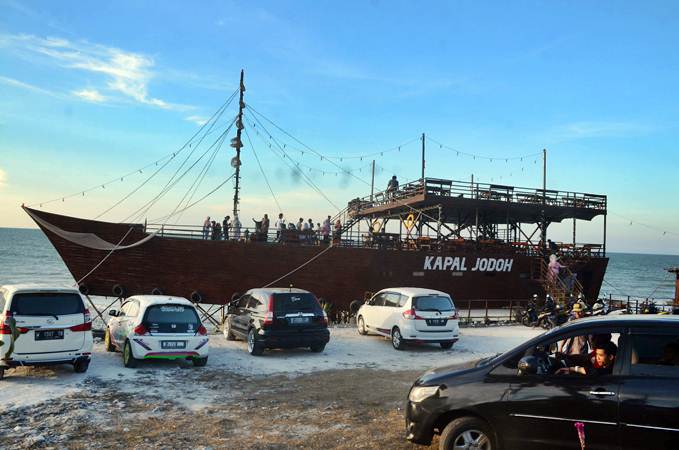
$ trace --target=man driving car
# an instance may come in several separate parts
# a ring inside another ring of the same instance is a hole
[[[594,356],[592,361],[588,361],[584,366],[565,367],[556,371],[556,374],[562,375],[567,374],[596,375],[602,375],[611,374],[617,352],[617,346],[609,341],[598,344],[594,352]]]

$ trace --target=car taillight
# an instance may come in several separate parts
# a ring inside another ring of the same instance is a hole
[[[198,334],[204,336],[208,334],[207,329],[201,324],[198,329]]]
[[[148,333],[148,331],[146,327],[142,324],[140,324],[133,329],[133,332],[137,335],[147,335]]]
[[[80,332],[91,331],[92,327],[92,322],[89,321],[82,324],[70,327],[69,329],[72,331],[76,332]]]
[[[423,318],[417,315],[415,310],[411,308],[410,310],[407,310],[402,313],[403,318],[407,320],[420,320]]]
[[[323,326],[328,326],[328,317],[326,313],[324,311],[320,321]]]
[[[9,311],[7,311],[1,315],[0,316],[0,334],[9,335],[11,334],[10,319],[12,317],[12,313]]]
[[[449,320],[455,320],[459,319],[459,316],[457,310],[455,310],[453,315],[449,317]]]
[[[265,313],[263,324],[262,322],[262,327],[266,327],[272,325],[273,325],[274,317],[273,308],[274,310],[274,300],[273,295],[270,295],[268,301],[268,307],[266,315]]]
[[[91,331],[92,329],[91,315],[88,309],[85,309],[83,315],[84,313],[84,323],[68,328],[72,331],[76,332],[80,332]]]

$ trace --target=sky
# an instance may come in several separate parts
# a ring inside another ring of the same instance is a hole
[[[108,220],[123,221],[161,191],[193,146],[172,158],[237,89],[240,70],[245,69],[246,134],[241,161],[241,216],[244,222],[283,211],[287,218],[312,217],[316,222],[344,207],[348,200],[370,194],[370,163],[376,161],[375,187],[381,191],[394,173],[403,182],[420,178],[421,134],[426,133],[426,176],[540,188],[542,181],[541,149],[547,149],[547,188],[608,195],[609,208],[607,242],[611,251],[679,254],[679,148],[679,104],[675,80],[679,79],[679,3],[521,1],[511,2],[304,1],[212,2],[61,2],[0,0],[0,227],[35,227],[19,206],[23,203],[66,214]],[[150,221],[202,198],[232,175],[231,129],[214,155],[209,153],[142,217]],[[207,215],[222,217],[232,210],[233,178],[182,214],[179,223],[200,224]],[[201,149],[218,140],[237,112],[234,100],[220,117]],[[579,242],[602,242],[602,217],[578,226]],[[570,241],[571,222],[550,227],[552,239]],[[137,190],[169,158],[169,164]]]

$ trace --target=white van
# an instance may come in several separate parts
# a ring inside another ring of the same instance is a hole
[[[90,361],[93,343],[91,316],[79,291],[74,288],[46,287],[34,285],[0,285],[0,378],[4,377],[4,371],[8,368],[25,365],[39,365],[72,364],[76,372],[81,373],[87,371]]]
[[[454,304],[450,296],[444,292],[421,288],[399,287],[401,288],[389,288],[378,292],[359,309],[356,316],[359,334],[365,335],[370,332],[390,337],[394,348],[400,350],[408,343],[439,343],[443,349],[450,349],[459,337],[458,315]]]

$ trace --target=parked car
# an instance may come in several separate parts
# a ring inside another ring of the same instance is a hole
[[[82,373],[87,371],[90,362],[93,343],[91,317],[79,291],[73,288],[45,287],[34,285],[6,285],[0,287],[0,379],[4,376],[5,369],[22,365],[41,365],[72,364],[76,373]]]
[[[445,367],[424,373],[411,387],[406,406],[406,431],[409,442],[430,445],[433,434],[440,434],[440,449],[467,448],[488,449],[581,448],[574,423],[583,422],[587,449],[679,449],[679,318],[671,316],[601,316],[574,321],[551,330],[505,353],[479,361],[468,367]],[[558,353],[561,344],[575,341],[586,336],[588,344],[587,352],[579,354]]]
[[[459,322],[457,312],[453,301],[449,295],[440,291],[428,289],[403,287],[385,289],[377,293],[360,308],[357,313],[357,325],[359,334],[364,335],[372,333],[390,337],[393,347],[398,350],[402,350],[407,343],[439,343],[442,348],[450,349],[459,338]]]
[[[122,351],[124,366],[131,368],[136,367],[139,361],[149,359],[191,360],[195,366],[201,367],[206,365],[208,360],[208,341],[207,330],[202,324],[194,306],[185,298],[160,295],[139,295],[126,298],[119,311],[113,310],[109,311],[110,318],[105,331],[105,345],[107,352]]]
[[[322,352],[329,341],[328,319],[317,298],[310,292],[295,288],[264,288],[250,290],[230,304],[223,325],[223,333],[227,340],[243,339],[247,340],[247,350],[252,355],[261,355],[265,349],[309,347],[313,352]]]

